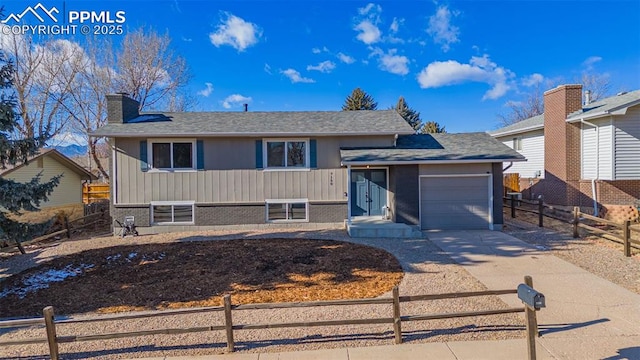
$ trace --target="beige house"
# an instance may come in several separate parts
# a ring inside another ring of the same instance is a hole
[[[82,185],[84,181],[97,179],[94,175],[61,153],[54,149],[43,149],[39,154],[30,158],[28,164],[21,164],[13,167],[9,166],[5,169],[0,169],[0,177],[20,182],[26,182],[31,181],[37,174],[42,174],[41,181],[46,182],[56,175],[63,174],[60,183],[49,197],[49,201],[41,203],[41,208],[62,206],[82,203]]]

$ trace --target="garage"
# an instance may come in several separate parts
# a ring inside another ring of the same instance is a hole
[[[436,176],[422,175],[420,179],[420,220],[422,229],[489,229],[492,222],[491,215],[491,190],[490,177],[486,175],[440,175]]]

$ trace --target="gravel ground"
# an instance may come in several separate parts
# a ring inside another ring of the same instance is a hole
[[[596,236],[574,239],[571,233],[572,229],[570,224],[547,218],[544,219],[545,228],[538,228],[537,223],[537,215],[518,212],[516,219],[511,219],[509,215],[505,213],[505,223],[504,232],[529,243],[534,244],[542,250],[546,249],[556,256],[640,295],[640,254],[637,250],[633,257],[624,257],[622,245]]]
[[[400,285],[400,294],[405,295],[484,290],[484,286],[453,261],[427,239],[350,239],[344,231],[330,230],[303,231],[283,230],[270,232],[260,231],[188,233],[178,233],[124,238],[108,237],[66,242],[46,248],[32,248],[26,256],[11,256],[0,259],[0,279],[56,257],[88,249],[115,245],[215,239],[282,237],[317,238],[350,241],[385,249],[398,258],[405,271],[405,275]],[[237,351],[256,352],[273,352],[393,344],[392,324],[236,331],[234,335]],[[85,359],[89,358],[114,359],[159,356],[191,356],[223,353],[226,347],[223,331],[180,335],[165,335],[63,344],[59,348],[65,359]],[[475,340],[511,339],[525,337],[522,313],[431,321],[402,322],[404,342],[431,342]],[[320,307],[314,308],[259,311],[247,310],[233,312],[234,324],[382,317],[392,317],[391,305],[360,305],[344,307]],[[175,328],[223,324],[222,313],[201,314],[83,324],[58,325],[58,335],[118,332],[169,327]],[[402,315],[438,313],[508,308],[497,296],[454,300],[402,303]],[[11,346],[0,349],[0,358],[41,359],[47,354],[46,345]],[[0,330],[0,341],[5,341],[44,336],[44,328]],[[89,315],[75,315],[75,319]]]

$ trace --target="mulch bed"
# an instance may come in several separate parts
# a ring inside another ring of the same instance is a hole
[[[389,291],[401,281],[403,272],[396,258],[383,250],[367,246],[330,240],[285,239],[244,240],[240,239],[176,243],[121,246],[91,250],[58,258],[8,278],[0,283],[0,317],[39,316],[45,306],[53,305],[57,314],[100,312],[108,313],[124,311],[222,305],[222,295],[231,294],[233,303],[286,302],[375,297]]]

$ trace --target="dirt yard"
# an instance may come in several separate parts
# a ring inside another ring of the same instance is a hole
[[[117,312],[139,310],[221,305],[221,295],[232,294],[233,303],[283,302],[376,297],[390,290],[402,281],[403,271],[395,257],[386,251],[368,246],[332,240],[288,239],[264,239],[260,240],[229,240],[119,246],[93,249],[57,258],[8,278],[1,283],[0,302],[3,317],[38,316],[45,306],[53,305],[57,314],[68,314],[94,312]]]

